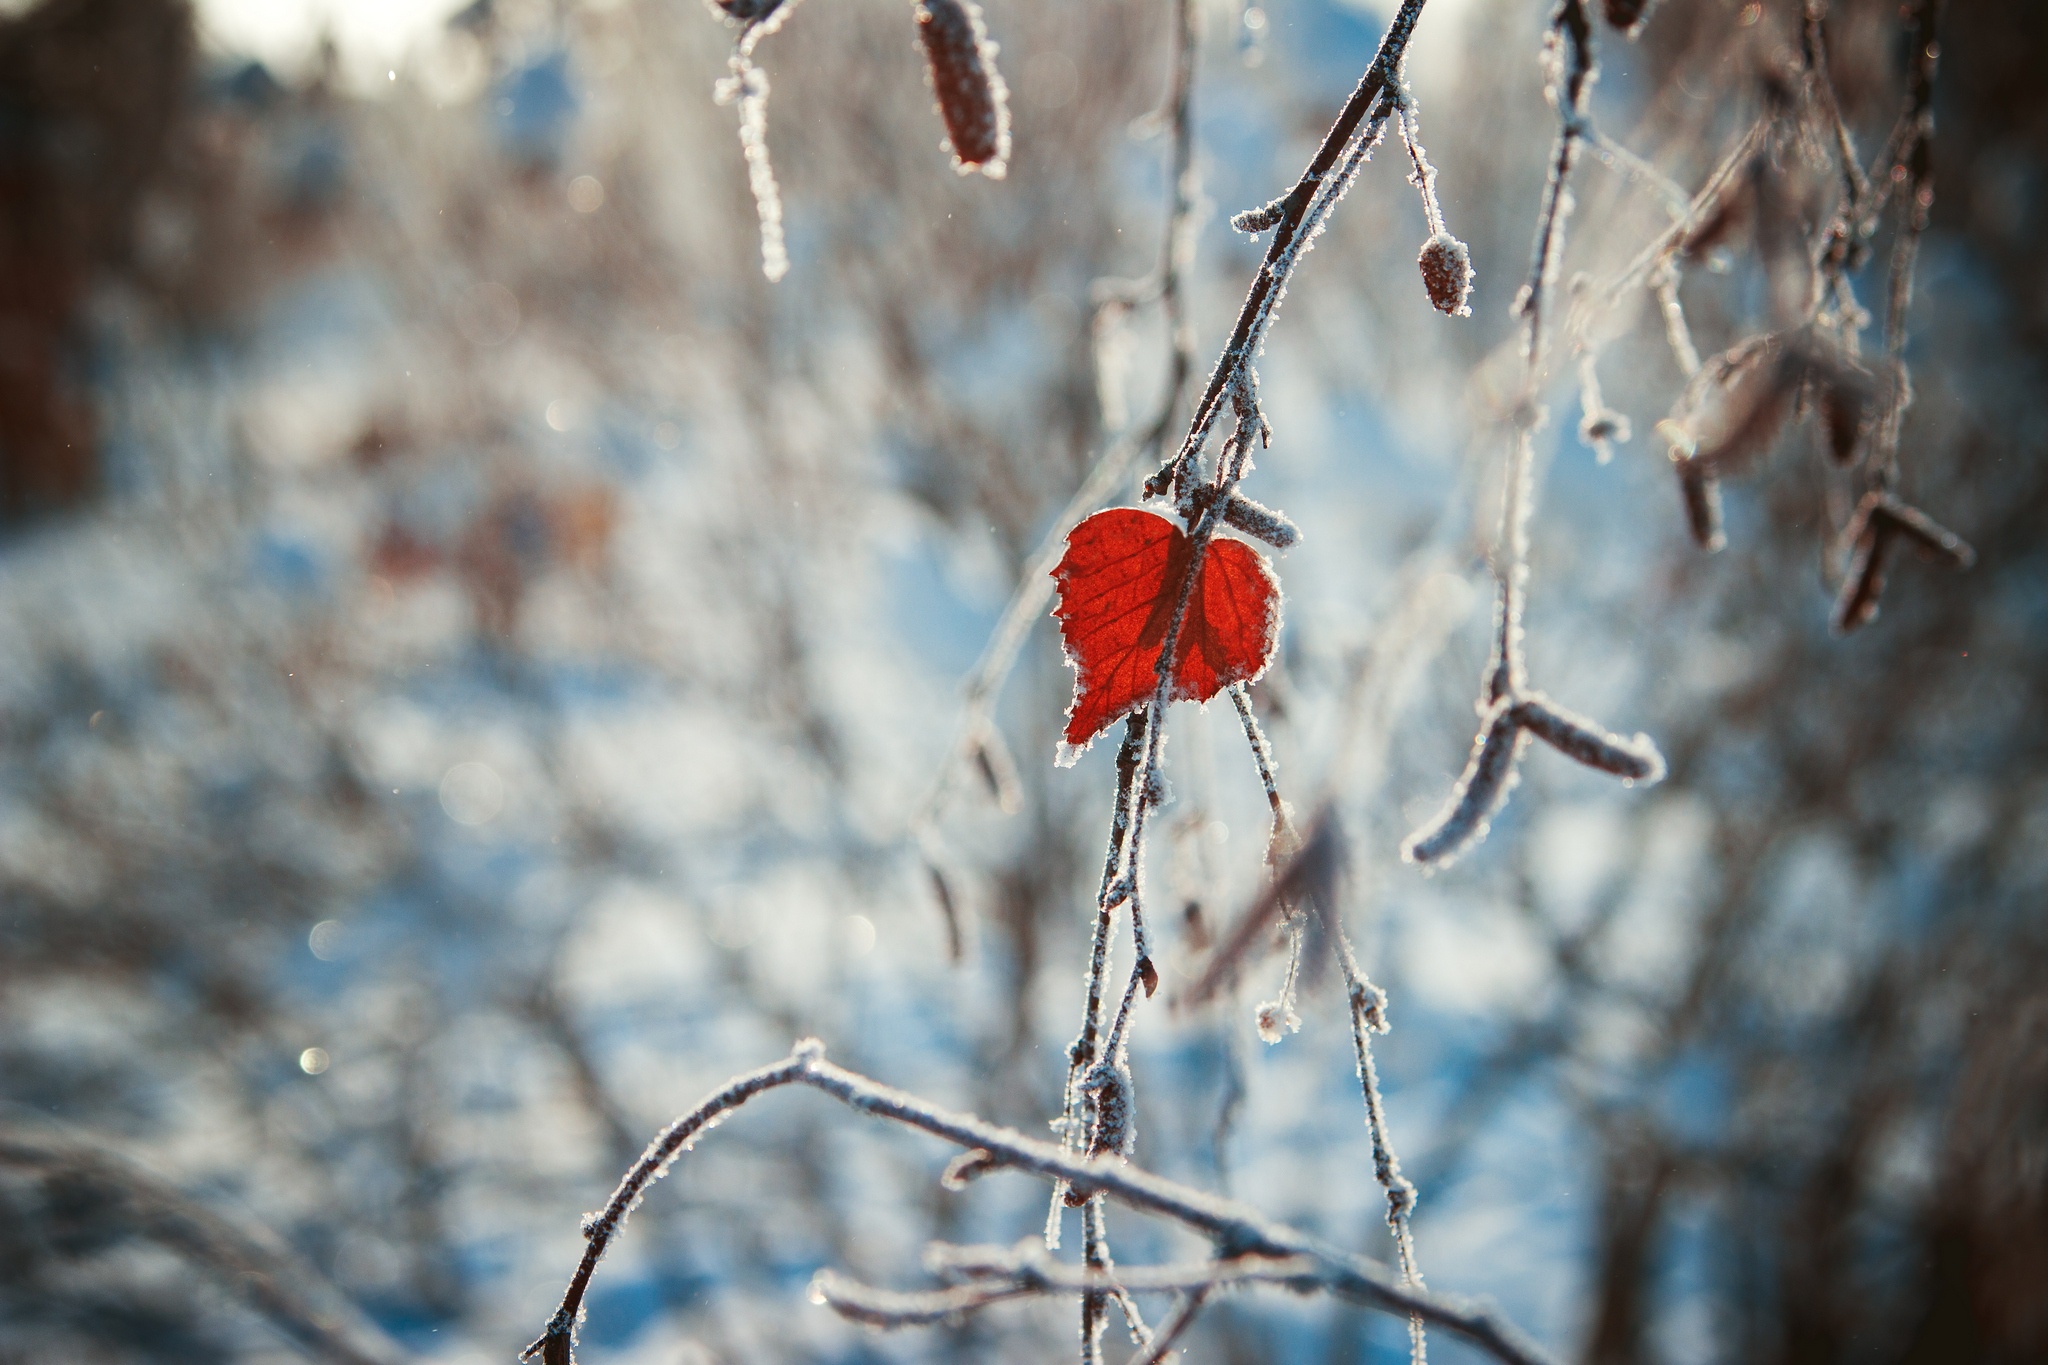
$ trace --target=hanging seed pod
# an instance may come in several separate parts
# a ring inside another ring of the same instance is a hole
[[[926,859],[926,871],[946,932],[949,961],[958,963],[964,960],[966,947],[964,925],[954,890],[948,877],[935,861]]]
[[[1604,16],[1609,25],[1632,36],[1642,23],[1649,8],[1649,0],[1605,0],[1603,8]]]
[[[1470,315],[1469,300],[1474,275],[1466,245],[1446,232],[1438,232],[1426,241],[1418,257],[1418,263],[1432,306],[1447,315],[1464,317]]]
[[[987,793],[1004,815],[1015,814],[1022,806],[1023,795],[1022,786],[1014,760],[1000,734],[992,727],[983,727],[968,743],[975,769]]]
[[[732,20],[742,23],[754,23],[765,19],[780,7],[784,0],[711,0],[717,9]]]
[[[979,7],[970,0],[919,0],[915,17],[928,65],[928,74],[946,130],[956,170],[963,175],[976,170],[994,180],[1005,175],[1010,139],[1007,89],[995,66],[996,45],[988,40]]]

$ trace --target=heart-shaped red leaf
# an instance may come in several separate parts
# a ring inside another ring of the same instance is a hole
[[[1138,508],[1101,511],[1078,524],[1067,538],[1067,551],[1053,572],[1059,587],[1056,607],[1067,658],[1078,674],[1064,739],[1074,751],[1084,747],[1103,729],[1149,700],[1157,686],[1159,661],[1192,554],[1191,539],[1170,519]],[[1266,558],[1243,542],[1213,538],[1203,557],[1175,650],[1171,699],[1206,701],[1231,684],[1256,679],[1268,666],[1277,640],[1281,599],[1278,582]]]

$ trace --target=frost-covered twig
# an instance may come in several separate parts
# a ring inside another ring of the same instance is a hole
[[[1899,216],[1888,273],[1884,344],[1884,404],[1876,423],[1867,465],[1868,491],[1843,535],[1849,561],[1830,621],[1837,634],[1854,630],[1877,616],[1888,552],[1896,538],[1915,544],[1925,558],[1951,568],[1968,568],[1976,556],[1967,543],[1897,496],[1901,473],[1899,446],[1912,389],[1905,350],[1920,238],[1928,227],[1934,195],[1931,145],[1934,128],[1933,90],[1938,63],[1937,0],[1917,0],[1902,12],[1907,38],[1908,81],[1898,133],[1887,148],[1892,160],[1885,182],[1899,191]],[[1844,143],[1844,158],[1853,157],[1853,148]]]
[[[1396,1248],[1397,1262],[1409,1284],[1420,1290],[1424,1287],[1410,1222],[1417,1199],[1416,1185],[1403,1173],[1389,1133],[1371,1046],[1371,1035],[1389,1032],[1386,995],[1363,972],[1333,905],[1327,910],[1328,928],[1345,982],[1357,1068],[1373,1152],[1375,1176],[1387,1195],[1387,1223]],[[1422,1317],[1411,1313],[1409,1320],[1412,1365],[1423,1365],[1427,1351]]]
[[[737,103],[740,115],[739,137],[747,165],[749,186],[757,208],[763,274],[773,283],[786,275],[789,264],[783,231],[781,201],[766,140],[766,114],[770,85],[765,72],[752,59],[757,43],[776,32],[801,0],[785,0],[777,5],[747,7],[744,13],[733,12],[743,23],[728,61],[729,75],[718,82],[714,94],[718,104]]]
[[[1107,904],[1131,904],[1135,955],[1133,982],[1143,973],[1148,996],[1155,981],[1143,933],[1144,852],[1150,812],[1164,787],[1162,765],[1166,712],[1172,700],[1175,664],[1194,586],[1200,579],[1203,558],[1250,464],[1253,446],[1265,444],[1269,430],[1259,406],[1252,363],[1293,270],[1351,184],[1399,105],[1400,65],[1424,0],[1404,0],[1365,75],[1346,103],[1308,168],[1276,212],[1275,236],[1177,454],[1147,481],[1147,494],[1160,497],[1170,490],[1188,495],[1179,500],[1188,526],[1188,559],[1161,643],[1156,687],[1146,707],[1143,748],[1128,831],[1121,844],[1122,871],[1108,893]],[[1196,498],[1193,469],[1227,398],[1235,415],[1235,428],[1217,458],[1214,475]],[[1071,1141],[1073,1102],[1070,1085],[1064,1124]],[[1091,977],[1089,1000],[1100,999],[1101,986]],[[1113,830],[1110,859],[1119,857],[1117,832]]]
[[[1232,395],[1251,386],[1250,370],[1293,272],[1310,248],[1322,218],[1347,189],[1365,150],[1376,143],[1397,106],[1401,66],[1425,0],[1403,0],[1368,68],[1345,103],[1304,172],[1289,191],[1258,212],[1233,221],[1242,229],[1273,232],[1273,237],[1177,453],[1148,480],[1147,492],[1156,497],[1185,483],[1190,466],[1199,457]]]
[[[823,1045],[807,1039],[779,1062],[736,1077],[665,1128],[625,1176],[605,1206],[584,1221],[586,1247],[562,1301],[542,1335],[520,1354],[548,1365],[572,1365],[574,1337],[595,1268],[652,1182],[705,1131],[749,1100],[772,1089],[796,1084],[821,1092],[861,1112],[919,1130],[975,1155],[979,1166],[1031,1173],[1171,1221],[1210,1239],[1221,1262],[1260,1258],[1302,1263],[1307,1281],[1318,1288],[1381,1310],[1420,1317],[1459,1336],[1506,1365],[1548,1365],[1552,1357],[1489,1305],[1414,1287],[1390,1267],[1337,1249],[1295,1228],[1270,1220],[1242,1203],[1159,1177],[1115,1156],[1080,1157],[1059,1146],[927,1102],[825,1061]]]
[[[1193,1324],[1212,1292],[1208,1286],[1199,1286],[1182,1294],[1169,1314],[1154,1333],[1150,1342],[1131,1357],[1125,1365],[1161,1365],[1180,1339]]]

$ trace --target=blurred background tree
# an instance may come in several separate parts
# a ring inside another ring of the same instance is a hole
[[[793,268],[768,286],[730,112],[710,100],[730,35],[692,3],[478,0],[383,60],[308,26],[259,63],[216,12],[168,0],[44,0],[0,17],[0,1130],[0,1360],[501,1360],[531,1337],[580,1247],[576,1224],[669,1113],[808,1031],[882,1079],[1030,1131],[1058,1110],[1113,756],[1049,764],[1071,678],[1041,625],[995,711],[1020,773],[1014,792],[962,782],[921,839],[915,818],[953,743],[954,689],[1104,437],[1152,412],[1170,341],[1152,311],[1102,325],[1091,284],[1150,270],[1165,226],[1169,4],[992,4],[1016,126],[1007,179],[961,179],[947,166],[906,7],[816,0],[761,49]],[[1844,640],[1826,630],[1853,487],[1809,455],[1803,426],[1728,493],[1726,552],[1691,545],[1654,424],[1680,383],[1653,299],[1617,318],[1600,377],[1638,434],[1598,464],[1559,390],[1534,541],[1533,664],[1560,693],[1659,738],[1672,776],[1634,793],[1539,754],[1486,845],[1428,881],[1393,855],[1463,760],[1485,636],[1483,551],[1529,233],[1553,126],[1537,61],[1544,5],[1431,0],[1410,61],[1450,216],[1479,270],[1471,321],[1435,315],[1413,274],[1425,224],[1384,150],[1305,269],[1262,369],[1278,432],[1261,493],[1300,521],[1281,664],[1255,691],[1291,791],[1314,791],[1344,735],[1373,756],[1337,794],[1353,836],[1353,927],[1398,1023],[1380,1058],[1433,1284],[1492,1295],[1559,1352],[1593,1361],[2028,1361],[2048,1358],[2048,767],[2043,734],[2048,233],[2048,16],[2022,0],[1941,10],[1932,214],[1912,316],[1904,489],[1977,546],[1967,575],[1897,563],[1879,620]],[[872,1336],[800,1301],[820,1265],[903,1283],[927,1237],[1010,1241],[1038,1226],[1041,1192],[1014,1180],[939,1191],[941,1152],[791,1098],[739,1117],[651,1198],[591,1299],[589,1361],[1044,1360],[1071,1351],[1071,1313],[1040,1303],[925,1333]],[[1136,1031],[1141,1161],[1385,1255],[1341,1008],[1310,998],[1304,1031],[1269,1050],[1253,1037],[1246,997],[1212,1011],[1149,1012]],[[1188,289],[1198,364],[1214,352],[1257,258],[1222,220],[1284,187],[1369,59],[1386,12],[1330,0],[1202,0],[1194,146],[1207,206]],[[1665,0],[1632,41],[1603,30],[1596,121],[1688,190],[1797,71],[1799,5]],[[1222,710],[1175,722],[1167,995],[1260,883],[1264,799]],[[1338,1306],[1243,1296],[1209,1310],[1191,1361],[1402,1359],[1403,1327]],[[1772,235],[1811,207],[1757,198],[1682,285],[1703,352],[1765,325]],[[1838,0],[1827,20],[1836,90],[1868,156],[1894,123],[1912,55],[1894,4]],[[1585,165],[1566,272],[1612,270],[1667,220],[1653,186]],[[1880,314],[1889,228],[1858,288]],[[1123,1254],[1165,1253],[1175,1235],[1136,1224]],[[935,875],[966,926],[954,963]]]

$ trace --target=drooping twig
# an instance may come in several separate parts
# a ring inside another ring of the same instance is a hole
[[[1354,180],[1399,105],[1400,68],[1424,0],[1404,0],[1371,63],[1293,190],[1276,204],[1268,224],[1276,233],[1178,452],[1146,483],[1147,494],[1183,493],[1178,502],[1188,526],[1189,560],[1161,643],[1157,684],[1147,707],[1143,755],[1121,872],[1109,900],[1131,904],[1136,958],[1133,982],[1144,972],[1148,996],[1154,983],[1142,925],[1145,840],[1155,793],[1164,789],[1161,764],[1178,647],[1203,558],[1250,464],[1254,444],[1264,445],[1269,429],[1259,405],[1253,362],[1291,275]],[[1235,427],[1218,456],[1214,475],[1197,497],[1193,470],[1227,398],[1235,415]]]
[[[816,1090],[871,1116],[903,1124],[977,1155],[979,1164],[1039,1175],[1179,1224],[1210,1239],[1221,1262],[1260,1257],[1302,1262],[1305,1283],[1388,1312],[1420,1315],[1426,1322],[1457,1334],[1505,1365],[1548,1365],[1551,1357],[1491,1307],[1412,1286],[1387,1266],[1338,1250],[1297,1229],[1267,1219],[1246,1205],[1159,1177],[1114,1156],[1086,1157],[965,1114],[949,1111],[825,1061],[821,1043],[805,1039],[788,1058],[735,1078],[664,1129],[628,1172],[604,1207],[584,1221],[585,1248],[562,1301],[541,1335],[520,1354],[548,1365],[572,1365],[574,1335],[596,1267],[653,1181],[716,1122],[762,1093],[793,1084]]]
[[[1125,1365],[1161,1365],[1178,1341],[1193,1324],[1214,1289],[1206,1285],[1198,1285],[1183,1293],[1168,1316],[1163,1320],[1149,1343],[1130,1358]]]

